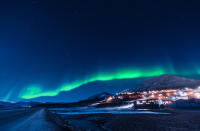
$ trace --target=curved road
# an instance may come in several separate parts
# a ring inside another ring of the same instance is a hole
[[[14,110],[0,110],[0,130],[5,131],[59,131],[61,130],[58,126],[51,122],[46,119],[46,114],[45,109],[16,109]]]

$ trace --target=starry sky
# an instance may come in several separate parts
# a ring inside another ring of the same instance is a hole
[[[200,73],[200,13],[200,9],[197,2],[180,0],[174,1],[155,1],[141,0],[123,1],[99,0],[95,1],[79,0],[70,1],[66,0],[29,0],[25,1],[5,1],[0,3],[0,83],[0,99],[14,101],[64,101],[68,102],[83,99],[100,92],[108,91],[112,93],[128,88],[131,83],[133,88],[139,79],[156,76],[164,74],[171,74],[196,78]]]

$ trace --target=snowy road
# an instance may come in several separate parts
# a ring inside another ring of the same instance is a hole
[[[61,130],[58,126],[51,122],[46,120],[46,113],[44,109],[20,109],[18,110],[0,110],[0,130],[7,131],[57,131]]]

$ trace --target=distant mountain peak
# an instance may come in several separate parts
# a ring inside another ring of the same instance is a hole
[[[105,98],[112,95],[112,94],[106,92],[102,92],[102,93],[97,94],[90,97],[87,99],[100,99]]]

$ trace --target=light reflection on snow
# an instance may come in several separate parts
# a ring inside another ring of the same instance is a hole
[[[171,113],[161,112],[156,112],[145,110],[134,110],[132,109],[132,105],[130,104],[126,105],[117,107],[101,108],[84,107],[67,108],[54,108],[48,109],[53,113],[64,115],[73,115],[90,114],[169,114]]]
[[[89,111],[85,112],[59,112],[56,114],[67,115],[74,115],[89,114],[171,114],[169,113],[158,112],[146,111]]]

